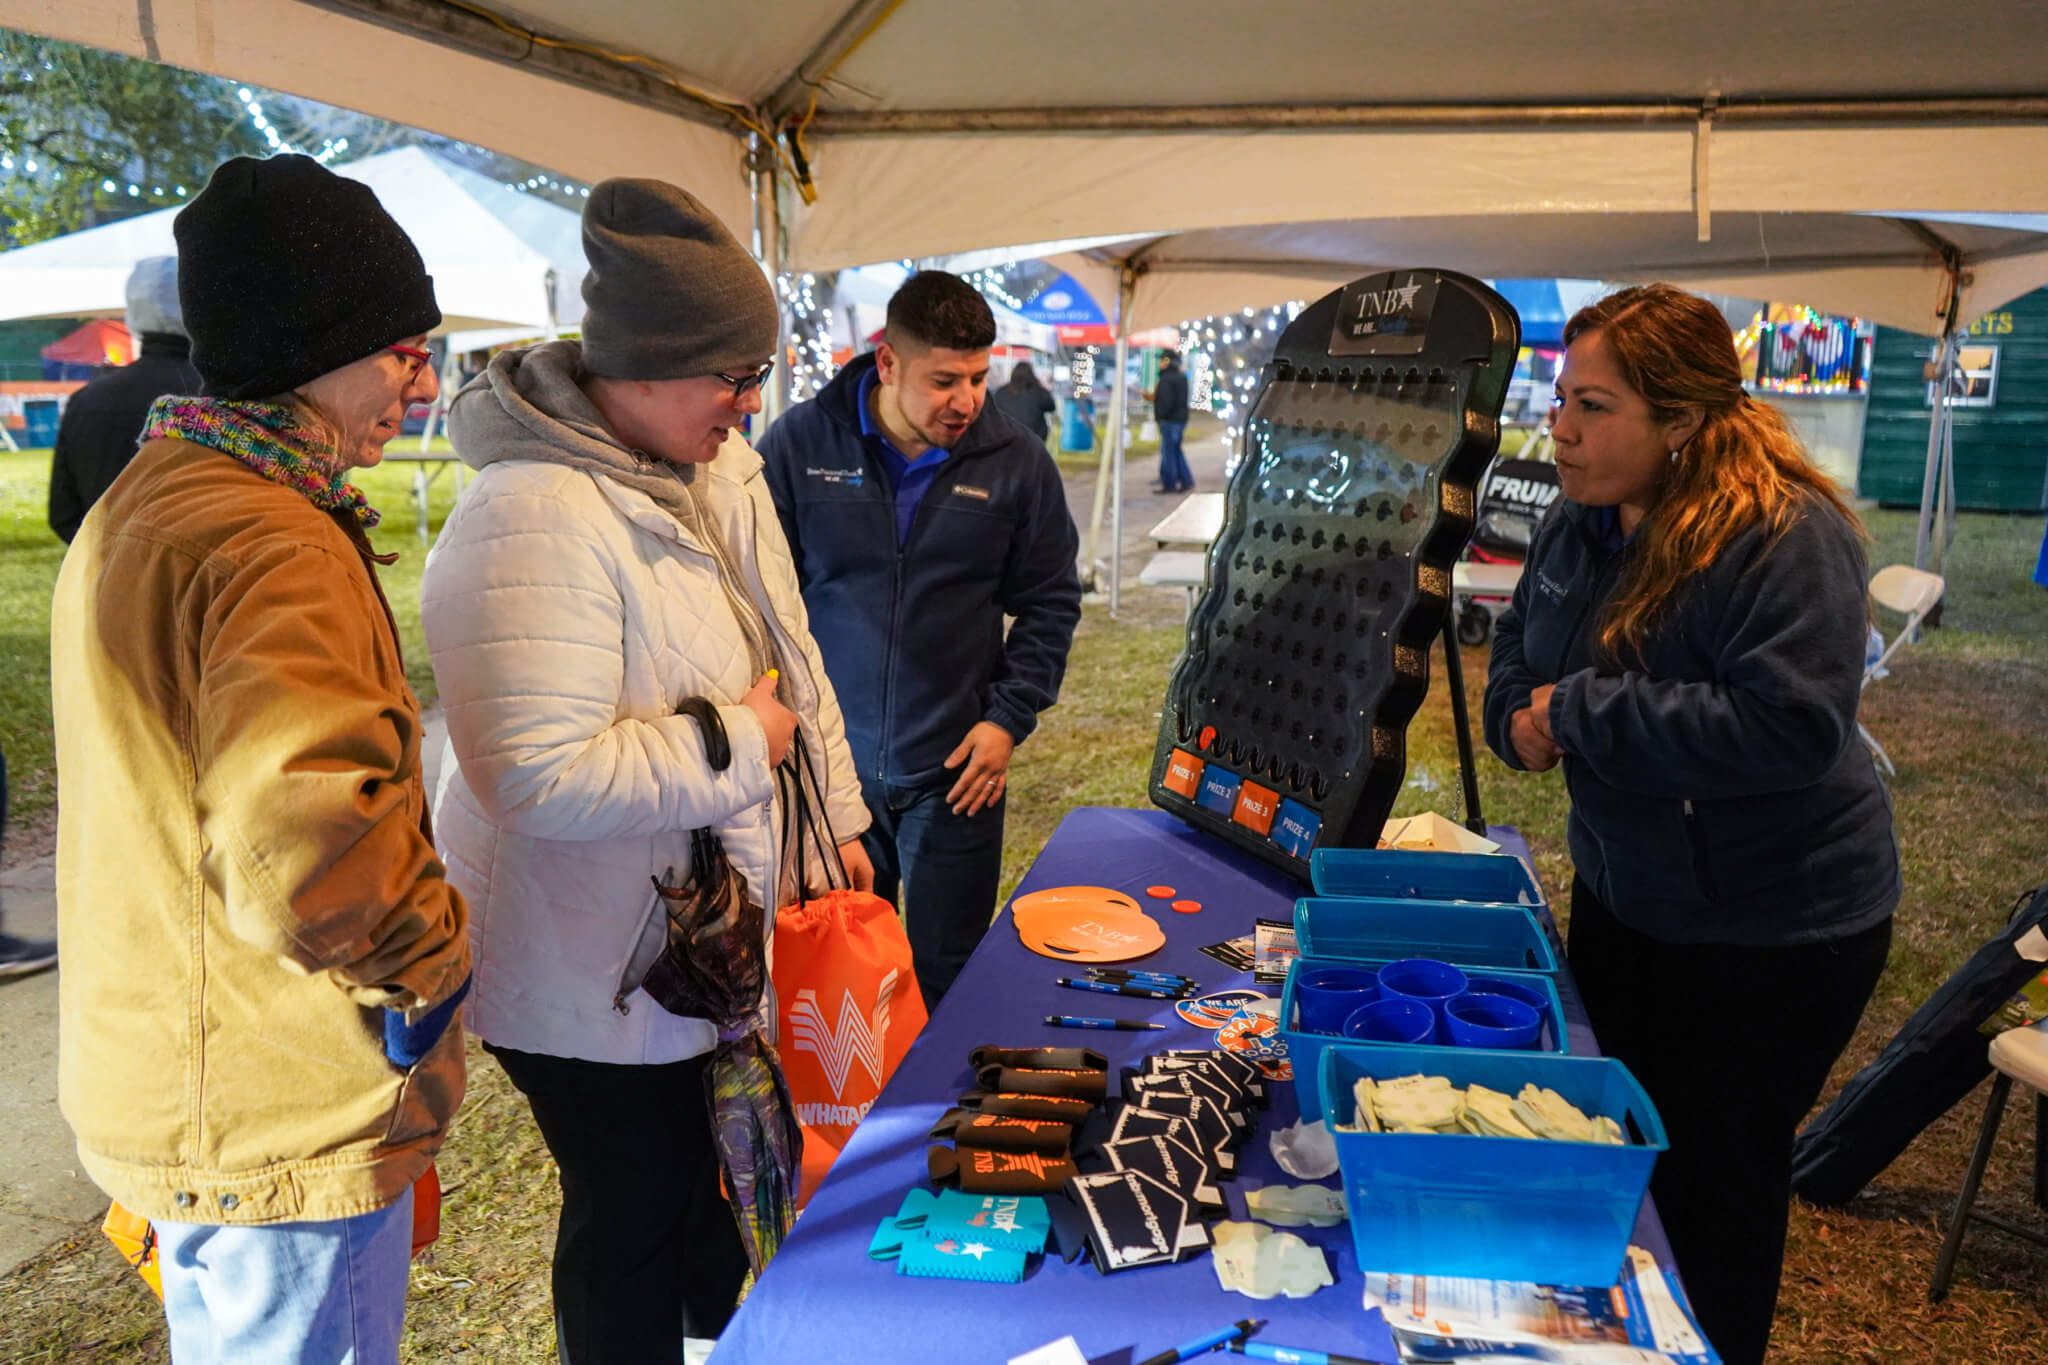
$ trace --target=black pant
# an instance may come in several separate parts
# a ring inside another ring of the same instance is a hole
[[[1651,1189],[1686,1289],[1703,1329],[1727,1365],[1758,1365],[1769,1341],[1783,1260],[1793,1137],[1855,1029],[1885,964],[1891,933],[1890,920],[1847,937],[1814,944],[1772,947],[1664,943],[1623,926],[1583,881],[1574,881],[1568,939],[1568,956],[1601,1049],[1626,1064],[1655,1102],[1670,1144],[1655,1168]]]
[[[528,1101],[558,1169],[563,1201],[551,1282],[562,1365],[634,1365],[681,1361],[684,1337],[717,1337],[733,1314],[748,1265],[732,1207],[723,1194],[704,1090],[705,1057],[664,1065],[614,1065],[487,1047]]]
[[[872,822],[862,841],[875,870],[875,894],[894,902],[901,887],[906,931],[920,988],[928,1010],[934,1010],[990,926],[1000,883],[1005,802],[1002,798],[970,817],[954,814],[945,798],[956,776],[949,773],[939,785],[919,788],[867,782],[862,789]]]

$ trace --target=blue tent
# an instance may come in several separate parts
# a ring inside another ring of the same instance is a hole
[[[1521,319],[1521,338],[1523,346],[1553,348],[1561,347],[1563,328],[1569,316],[1555,279],[1501,279],[1490,282],[1493,288],[1513,305]]]
[[[1064,272],[1018,310],[1028,320],[1041,324],[1071,328],[1108,328],[1108,320],[1089,292],[1068,274]]]

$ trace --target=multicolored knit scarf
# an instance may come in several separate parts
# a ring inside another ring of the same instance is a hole
[[[348,470],[336,462],[330,444],[291,407],[279,404],[185,396],[167,396],[157,399],[150,410],[141,439],[171,438],[185,440],[230,455],[267,479],[300,491],[315,505],[331,512],[351,512],[365,531],[376,526],[381,518],[361,491],[346,481]]]

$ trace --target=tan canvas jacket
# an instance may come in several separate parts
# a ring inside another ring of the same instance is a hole
[[[52,677],[59,776],[60,1100],[90,1177],[124,1206],[156,1220],[235,1224],[336,1219],[392,1203],[427,1168],[463,1095],[463,1055],[457,1027],[408,1073],[385,1059],[382,1010],[395,1006],[413,1019],[457,990],[470,971],[465,904],[447,882],[425,826],[418,703],[406,683],[395,629],[360,531],[226,455],[179,440],[150,441],[87,518],[61,569],[52,610]]]

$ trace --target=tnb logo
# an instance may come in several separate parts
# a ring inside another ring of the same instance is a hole
[[[889,1004],[899,972],[892,969],[881,979],[873,1009],[864,1016],[849,990],[843,992],[837,1027],[827,1023],[814,988],[801,990],[787,1012],[794,1051],[812,1053],[818,1060],[835,1099],[843,1097],[843,1087],[856,1061],[867,1071],[875,1087],[880,1088],[884,1071],[883,1044],[889,1025]]]

